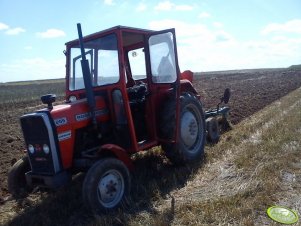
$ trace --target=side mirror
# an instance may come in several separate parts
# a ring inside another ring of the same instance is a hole
[[[221,97],[221,102],[224,102],[226,105],[228,103],[231,95],[230,90],[229,88],[226,88],[224,92],[224,94],[222,98]]]
[[[48,105],[48,109],[51,110],[53,109],[52,103],[55,102],[56,98],[56,95],[54,94],[49,94],[41,96],[41,100],[43,104],[47,104]]]

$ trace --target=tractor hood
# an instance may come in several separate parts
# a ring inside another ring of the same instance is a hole
[[[91,114],[89,106],[86,99],[81,99],[81,100],[54,106],[50,113],[52,117],[57,128],[62,127],[68,127],[65,129],[76,129],[84,127],[91,123]],[[96,97],[96,108],[95,112],[96,118],[98,122],[107,121],[109,116],[109,112],[105,102],[102,97]],[[42,111],[48,110],[49,109],[44,109]]]

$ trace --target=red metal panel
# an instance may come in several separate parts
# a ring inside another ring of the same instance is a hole
[[[105,152],[108,151],[115,155],[118,159],[122,161],[129,169],[129,170],[133,170],[134,168],[132,161],[128,154],[124,149],[117,145],[111,144],[106,144],[101,146],[99,151],[98,154],[100,155]]]
[[[59,146],[61,151],[61,155],[63,166],[65,169],[72,166],[73,153],[75,140],[75,133],[76,129],[82,128],[88,126],[91,122],[90,110],[87,103],[85,99],[74,102],[55,106],[51,112],[52,117],[55,123],[59,141]],[[103,122],[108,121],[110,117],[108,109],[104,100],[102,97],[96,97],[96,118],[98,122]]]

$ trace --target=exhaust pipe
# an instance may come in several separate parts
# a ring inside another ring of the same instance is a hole
[[[95,113],[96,104],[95,97],[93,91],[91,76],[89,65],[89,61],[86,58],[83,39],[82,35],[81,24],[79,23],[78,22],[77,26],[79,38],[79,42],[81,51],[81,55],[82,59],[81,61],[82,73],[83,75],[87,101],[91,112],[92,120],[93,125],[97,125]]]

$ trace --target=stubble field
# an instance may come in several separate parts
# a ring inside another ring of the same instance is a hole
[[[287,69],[255,69],[253,70],[239,70],[216,72],[195,73],[193,85],[200,94],[204,108],[208,109],[216,107],[225,88],[230,88],[232,95],[229,104],[231,109],[230,118],[232,124],[236,124],[245,118],[269,104],[292,91],[301,86],[301,70]],[[59,97],[58,100],[63,100],[65,85],[63,80],[51,80],[47,81],[43,81],[12,83],[4,84],[0,85],[0,124],[1,128],[0,133],[0,198],[7,196],[7,191],[6,176],[9,168],[16,159],[23,155],[24,145],[19,123],[19,117],[26,113],[28,113],[40,108],[44,107],[40,100],[40,96],[47,93],[55,93]]]
[[[234,125],[275,101],[301,86],[301,69],[261,69],[247,70],[200,73],[195,73],[193,85],[201,95],[204,109],[214,108],[222,95],[225,88],[230,88],[232,95],[229,104],[231,109],[230,120]],[[6,179],[9,168],[13,163],[23,155],[24,143],[19,124],[19,117],[22,115],[43,107],[40,101],[39,97],[44,94],[49,93],[55,93],[59,96],[58,101],[63,100],[64,86],[64,82],[60,80],[47,81],[30,83],[16,83],[0,84],[0,180],[0,205],[5,205],[5,201],[8,196]]]

